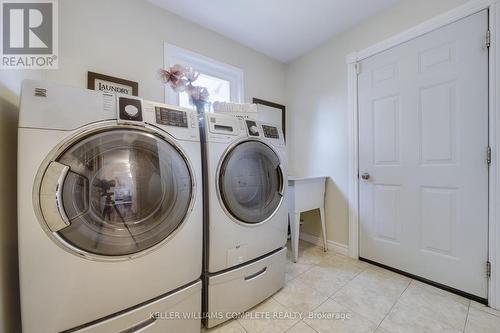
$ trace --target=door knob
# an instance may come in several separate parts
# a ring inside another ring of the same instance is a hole
[[[363,173],[361,176],[362,179],[364,180],[368,180],[370,178],[370,174],[368,173]]]

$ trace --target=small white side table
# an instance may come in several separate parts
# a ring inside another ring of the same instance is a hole
[[[320,210],[321,223],[323,240],[324,251],[327,251],[326,225],[325,221],[324,204],[326,177],[297,177],[289,176],[288,179],[289,216],[290,221],[291,239],[293,261],[297,263],[298,255],[298,249],[300,222],[300,213],[311,210],[316,209]]]

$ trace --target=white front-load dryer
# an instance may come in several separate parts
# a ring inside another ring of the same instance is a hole
[[[211,327],[220,323],[229,318],[214,318],[213,313],[222,313],[244,311],[257,304],[281,288],[285,282],[286,244],[288,220],[287,193],[287,169],[286,148],[281,128],[277,125],[251,120],[243,120],[227,114],[206,114],[204,122],[205,140],[205,204],[207,208],[205,226],[206,237],[205,256],[205,294],[204,309],[207,313],[206,326]],[[236,291],[238,296],[234,297]]]
[[[202,215],[201,165],[199,131],[195,112],[147,101],[131,96],[116,96],[105,93],[28,80],[23,82],[18,137],[18,219],[21,304],[23,333],[81,332],[163,332],[169,330],[199,332],[199,320],[177,320],[150,313],[169,313],[173,311],[198,312],[201,305]]]

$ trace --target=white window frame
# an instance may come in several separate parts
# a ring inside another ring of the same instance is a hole
[[[244,99],[244,83],[243,70],[234,66],[221,62],[200,54],[194,52],[168,43],[164,43],[164,68],[166,69],[176,64],[193,67],[196,70],[204,74],[219,78],[230,82],[230,102],[242,103]],[[167,85],[165,87],[165,102],[169,104],[179,105],[179,94],[175,92]]]
[[[497,47],[500,43],[500,0],[471,0],[460,6],[390,38],[369,47],[361,51],[350,53],[346,58],[348,73],[348,139],[348,159],[349,166],[348,185],[349,233],[349,255],[354,258],[359,258],[359,197],[358,122],[358,63],[364,59],[454,22],[485,9],[489,9],[489,27],[491,34],[491,45],[489,51],[489,141],[492,152],[492,158],[489,170],[489,230],[488,259],[491,264],[491,276],[488,282],[488,301],[490,307],[500,310],[500,154],[500,95],[497,90],[500,85],[500,52]]]

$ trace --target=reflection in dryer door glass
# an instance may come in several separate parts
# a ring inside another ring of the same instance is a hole
[[[95,254],[107,256],[118,256],[136,253],[156,245],[176,230],[183,221],[190,205],[192,190],[191,175],[185,159],[171,144],[147,133],[135,130],[113,130],[91,136],[77,143],[63,154],[57,161],[69,166],[71,170],[65,181],[62,194],[64,209],[70,220],[70,226],[59,231],[59,235],[67,242],[80,250]]]

